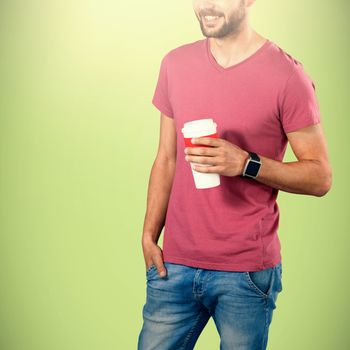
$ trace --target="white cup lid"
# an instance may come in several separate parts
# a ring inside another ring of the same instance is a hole
[[[200,132],[204,132],[209,129],[210,133],[217,125],[213,120],[212,118],[204,118],[206,119],[202,119],[194,120],[184,123],[184,127],[181,129],[182,133],[195,132],[195,133]]]

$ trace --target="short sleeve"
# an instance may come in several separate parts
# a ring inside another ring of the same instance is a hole
[[[169,117],[173,118],[173,111],[169,100],[168,87],[168,69],[167,65],[168,59],[168,54],[163,57],[161,62],[159,74],[157,83],[153,97],[152,101],[153,105],[157,108],[164,114]]]
[[[285,133],[298,130],[298,129],[319,123],[321,121],[320,116],[319,106],[316,95],[314,82],[311,79],[305,72],[301,63],[298,63],[295,67],[293,72],[287,81],[279,99],[279,106],[280,120]]]

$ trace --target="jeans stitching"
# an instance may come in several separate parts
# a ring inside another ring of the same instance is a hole
[[[253,282],[250,277],[249,272],[245,272],[245,275],[248,283],[250,287],[251,287],[256,291],[262,296],[265,298],[268,298],[268,294],[267,293],[263,293],[260,289],[257,288]],[[271,285],[271,281],[270,279],[270,283]]]
[[[194,324],[187,335],[181,348],[179,349],[185,350],[187,345],[188,345],[189,341],[195,330],[203,313],[203,311],[201,310],[194,323]]]
[[[268,319],[268,314],[269,312],[267,304],[267,300],[265,298],[264,310],[265,308],[265,326],[263,338],[262,345],[262,350],[265,350],[266,348],[266,339],[267,335]]]

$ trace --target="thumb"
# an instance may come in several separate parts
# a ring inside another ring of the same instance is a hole
[[[165,277],[167,273],[167,271],[164,265],[164,264],[163,260],[161,256],[158,256],[154,258],[154,262],[156,266],[158,273],[160,276],[161,277]]]

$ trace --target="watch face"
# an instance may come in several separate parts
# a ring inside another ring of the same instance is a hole
[[[261,165],[262,164],[252,161],[251,160],[248,164],[247,168],[245,173],[251,176],[256,176],[258,172]]]

